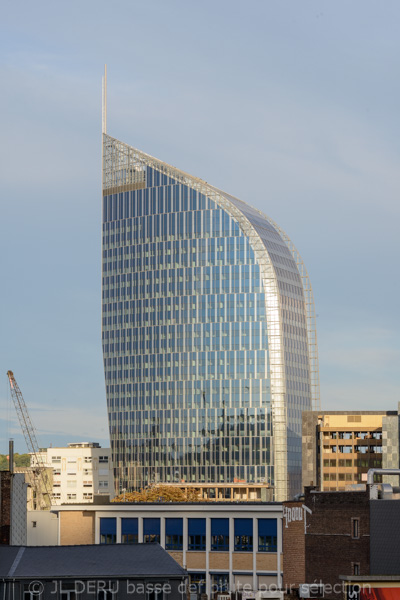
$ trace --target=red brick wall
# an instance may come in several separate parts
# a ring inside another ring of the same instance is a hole
[[[330,492],[314,493],[306,489],[305,503],[312,511],[312,515],[308,515],[307,522],[307,532],[305,538],[306,570],[305,583],[320,582],[325,584],[329,587],[325,589],[325,600],[342,598],[340,575],[353,575],[353,563],[360,563],[360,575],[369,574],[369,497],[367,492]],[[352,518],[359,518],[359,539],[352,539]]]
[[[10,516],[11,494],[11,473],[8,471],[2,471],[0,474],[0,544],[10,544]]]
[[[290,588],[298,588],[299,584],[305,582],[305,543],[304,516],[302,507],[303,501],[298,502],[284,502],[283,535],[283,585],[290,593]],[[297,520],[301,513],[302,520]],[[296,518],[292,521],[292,514]],[[294,512],[292,509],[298,509]]]

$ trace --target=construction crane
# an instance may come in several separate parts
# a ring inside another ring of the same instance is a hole
[[[33,489],[36,493],[37,498],[42,495],[45,505],[40,507],[46,509],[50,508],[52,501],[52,497],[51,488],[49,491],[48,481],[46,475],[46,468],[37,440],[36,432],[21,391],[16,381],[12,371],[8,371],[7,376],[9,380],[11,394],[23,434],[29,451],[34,458],[33,477]]]

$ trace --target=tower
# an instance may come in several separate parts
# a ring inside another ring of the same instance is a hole
[[[155,481],[208,483],[231,482],[237,479],[253,482],[267,481],[273,486],[276,500],[282,500],[301,490],[301,411],[319,407],[318,361],[313,296],[306,269],[295,247],[279,226],[261,212],[214,187],[103,133],[103,319],[102,336],[109,424],[115,476],[119,488],[136,489]]]

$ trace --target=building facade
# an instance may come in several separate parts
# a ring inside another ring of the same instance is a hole
[[[347,486],[365,483],[368,470],[372,468],[398,468],[398,449],[399,445],[398,432],[398,413],[394,411],[327,411],[321,412],[315,411],[303,412],[303,450],[302,454],[303,468],[303,486],[318,486],[321,491],[344,491]]]
[[[52,475],[49,479],[52,485],[52,500],[53,504],[84,502],[92,503],[95,495],[105,495],[114,496],[113,468],[110,448],[103,448],[96,442],[80,442],[76,443],[69,443],[67,447],[51,447],[41,451],[42,461],[45,466],[52,470]],[[29,509],[40,509],[40,505],[36,505],[34,496],[32,496],[32,504]],[[35,456],[31,455],[31,467],[35,468]]]
[[[103,133],[103,224],[102,337],[109,425],[117,491],[136,489],[153,482],[224,483],[239,480],[251,483],[267,483],[273,488],[278,501],[301,489],[301,411],[319,407],[318,366],[312,291],[302,260],[286,234],[266,216],[237,199]]]
[[[400,597],[399,571],[400,567],[399,541],[400,535],[400,493],[399,482],[400,470],[391,469],[392,477],[396,478],[396,487],[386,483],[374,483],[377,473],[364,485],[360,485],[356,491],[321,491],[307,487],[303,499],[283,503],[283,584],[286,599],[305,598],[323,598],[327,600],[346,600],[396,599]]]
[[[187,573],[157,544],[140,545],[136,544],[128,547],[116,546],[92,546],[48,547],[0,546],[0,593],[3,600],[49,599],[72,600],[79,598],[83,600],[105,600],[115,598],[119,600],[157,600],[168,597],[172,600],[182,600],[186,599]]]
[[[198,595],[205,592],[209,598],[215,598],[220,593],[248,590],[253,592],[262,591],[267,592],[269,598],[282,598],[282,503],[208,503],[112,503],[101,506],[64,506],[52,507],[59,517],[59,544],[67,546],[73,544],[128,544],[158,542],[189,574],[189,582],[197,587]]]
[[[283,583],[286,599],[303,598],[324,598],[328,600],[339,600],[343,598],[343,585],[339,577],[344,574],[370,574],[370,506],[369,491],[323,492],[306,487],[304,498],[296,502],[292,501],[283,504]],[[305,585],[310,587],[304,591]]]

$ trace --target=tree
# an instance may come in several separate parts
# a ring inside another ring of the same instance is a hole
[[[15,467],[25,467],[30,466],[30,454],[22,454],[14,453],[14,463]],[[9,465],[8,456],[4,454],[0,454],[0,470],[4,471],[5,470],[9,470]]]
[[[200,490],[195,488],[183,489],[182,488],[168,485],[158,484],[143,489],[138,492],[126,492],[113,499],[113,502],[158,502],[162,503],[171,502],[195,502],[204,501],[200,496]]]

